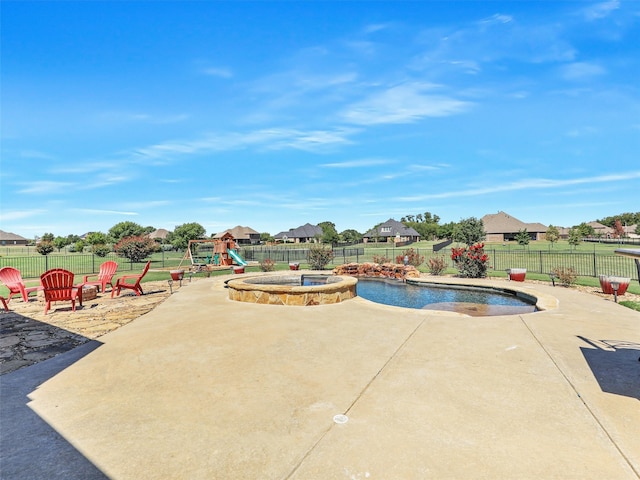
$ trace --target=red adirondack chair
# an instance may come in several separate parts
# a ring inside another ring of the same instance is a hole
[[[2,304],[5,310],[5,311],[9,311],[9,309],[6,300],[3,296],[0,296],[0,301]]]
[[[22,278],[19,270],[13,267],[4,267],[0,269],[0,280],[9,290],[9,296],[7,301],[10,301],[13,295],[21,294],[24,302],[29,302],[28,297],[29,293],[42,290],[42,286],[26,287]]]
[[[86,275],[83,278],[83,282],[85,286],[96,286],[100,288],[100,291],[104,293],[107,283],[113,289],[112,279],[115,274],[117,270],[118,266],[117,262],[113,261],[106,261],[100,265],[100,269],[98,274]],[[89,281],[88,279],[91,277],[97,277],[97,281]]]
[[[148,271],[150,267],[151,261],[149,261],[145,266],[141,274],[135,275],[126,275],[121,277],[116,281],[116,285],[112,289],[111,297],[113,298],[115,292],[119,296],[121,289],[130,289],[134,291],[137,296],[143,295],[144,293],[140,284],[141,281]]]
[[[72,307],[72,311],[75,311],[75,303],[77,299],[82,307],[82,291],[83,285],[73,286],[74,274],[68,270],[58,268],[47,271],[40,276],[46,302],[44,315],[46,315],[51,306],[51,302],[62,301],[71,301]]]

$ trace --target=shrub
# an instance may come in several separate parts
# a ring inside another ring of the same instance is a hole
[[[147,237],[139,236],[132,236],[121,239],[114,247],[114,250],[118,255],[126,258],[133,262],[139,262],[148,257],[152,253],[158,249],[159,247],[154,240]]]
[[[451,257],[455,265],[459,272],[460,276],[470,278],[482,278],[486,277],[486,272],[488,267],[487,263],[489,259],[488,255],[484,251],[484,243],[478,243],[465,247],[453,247]]]
[[[265,259],[263,259],[260,263],[260,267],[261,271],[266,272],[270,272],[275,270],[275,263],[277,263],[269,258]]]
[[[555,267],[552,271],[557,277],[559,281],[562,285],[567,287],[572,285],[576,281],[577,277],[577,273],[573,267]]]
[[[383,255],[378,255],[374,254],[373,257],[373,262],[378,264],[391,263],[391,259]]]
[[[55,247],[53,243],[49,241],[42,241],[36,246],[36,250],[39,254],[47,256],[50,252],[51,254],[55,249]]]
[[[334,256],[332,248],[330,246],[326,247],[321,244],[318,244],[310,246],[307,258],[310,265],[311,269],[320,270],[324,269],[325,266],[330,263]]]
[[[402,254],[396,257],[396,264],[404,264],[404,258],[407,257],[408,261],[407,265],[411,265],[417,268],[420,264],[424,263],[424,256],[422,256],[412,248],[407,249],[409,250],[404,250]]]
[[[428,263],[428,268],[431,275],[441,275],[447,268],[447,264],[446,260],[444,256],[433,257],[429,258]]]
[[[102,244],[97,244],[92,246],[92,251],[96,256],[100,257],[104,257],[111,252],[111,248],[106,245]]]

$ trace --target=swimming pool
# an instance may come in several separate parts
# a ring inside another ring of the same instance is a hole
[[[536,311],[536,299],[527,295],[523,295],[518,292],[490,287],[483,287],[417,282],[402,283],[394,280],[366,279],[359,279],[356,289],[357,295],[371,301],[388,305],[407,308],[452,311],[473,316],[505,315],[510,314],[531,313]]]

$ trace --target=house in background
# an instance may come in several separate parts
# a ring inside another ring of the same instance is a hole
[[[481,218],[483,223],[487,242],[501,242],[514,240],[520,231],[526,229],[532,241],[533,240],[544,240],[547,227],[540,223],[526,223],[501,211],[496,214],[488,214]]]
[[[163,242],[165,241],[169,233],[169,231],[165,229],[156,229],[156,230],[148,234],[147,233],[147,237],[158,241]]]
[[[277,241],[285,242],[302,243],[316,242],[323,236],[323,231],[321,227],[307,223],[304,225],[285,232],[280,232],[273,237]]]
[[[260,233],[249,227],[239,225],[232,228],[219,233],[215,234],[213,238],[217,239],[221,239],[227,234],[231,234],[235,242],[239,245],[255,245],[260,244]]]
[[[594,236],[602,238],[612,238],[614,233],[614,229],[595,221],[586,223],[594,229]]]
[[[362,236],[365,244],[372,241],[377,242],[391,242],[400,243],[415,242],[420,240],[420,234],[414,229],[406,226],[402,223],[393,219],[390,219],[385,222],[370,230]]]
[[[19,245],[23,246],[28,244],[29,240],[19,235],[9,232],[5,232],[0,229],[0,245],[4,246]]]

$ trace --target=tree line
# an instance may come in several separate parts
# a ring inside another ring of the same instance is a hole
[[[81,252],[88,246],[95,255],[104,256],[113,251],[128,258],[137,257],[145,252],[151,253],[159,250],[165,246],[178,250],[186,249],[190,240],[205,238],[206,229],[197,222],[186,223],[178,226],[163,239],[155,240],[147,238],[149,234],[156,230],[152,225],[144,227],[134,222],[124,220],[111,227],[107,233],[99,232],[92,232],[86,235],[84,239],[76,235],[56,236],[51,233],[45,233],[36,247],[39,253],[46,255],[57,249]],[[484,228],[481,220],[472,217],[455,222],[440,224],[440,216],[427,212],[403,216],[400,220],[404,225],[415,230],[425,240],[442,239],[446,238],[470,245],[484,239]],[[315,238],[319,243],[334,244],[341,242],[360,243],[364,235],[354,229],[348,229],[339,233],[333,222],[325,221],[318,224],[323,232]],[[614,237],[622,237],[627,233],[626,226],[636,224],[635,233],[640,235],[640,212],[615,215],[597,221],[612,228]],[[582,238],[596,236],[595,228],[583,222],[570,228],[568,239],[570,244],[577,245]],[[546,234],[547,240],[554,244],[560,237],[559,227],[549,225]],[[531,237],[525,228],[517,233],[515,240],[522,245],[527,245]],[[273,241],[273,236],[266,232],[260,234],[261,242]]]

